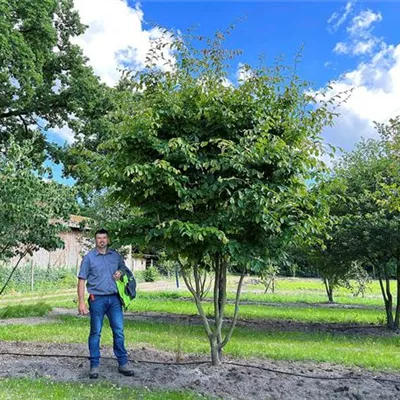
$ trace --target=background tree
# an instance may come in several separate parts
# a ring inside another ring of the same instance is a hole
[[[182,276],[195,301],[210,343],[212,363],[219,365],[223,348],[230,340],[238,315],[240,292],[245,272],[262,270],[281,255],[280,247],[296,235],[304,236],[323,225],[324,205],[310,194],[308,182],[315,176],[320,164],[318,158],[322,150],[320,134],[322,127],[332,121],[333,116],[328,111],[325,103],[309,107],[315,100],[305,93],[306,83],[300,81],[293,71],[278,64],[273,69],[247,67],[249,78],[237,85],[231,85],[227,79],[228,66],[235,52],[225,50],[222,45],[225,34],[219,31],[214,38],[194,41],[187,37],[177,37],[173,44],[176,63],[169,72],[157,69],[150,54],[148,67],[137,74],[128,74],[120,84],[116,110],[105,117],[114,123],[113,135],[90,152],[79,142],[73,150],[78,152],[80,145],[95,178],[104,188],[111,188],[114,201],[130,209],[140,209],[140,215],[120,221],[120,235],[128,242],[163,249],[168,259],[180,263]],[[222,331],[226,295],[227,273],[229,265],[241,274],[237,289],[234,315],[224,337]],[[206,316],[201,300],[202,271],[209,268],[214,275],[212,323]]]
[[[49,151],[57,160],[60,155],[58,147],[47,142],[44,130],[68,125],[78,133],[84,130],[90,130],[97,115],[103,115],[108,106],[107,99],[107,88],[99,84],[98,78],[94,76],[92,69],[86,65],[86,60],[80,48],[70,42],[73,37],[83,34],[85,26],[80,23],[78,14],[73,8],[73,0],[45,0],[41,1],[21,0],[0,0],[0,145],[11,137],[20,142],[26,139],[35,139],[34,150],[31,154],[40,163]]]
[[[34,170],[32,155],[35,151],[35,138],[26,141],[21,145],[11,140],[7,146],[1,148],[0,160],[0,260],[8,261],[12,258],[16,258],[16,262],[12,271],[6,282],[2,283],[0,294],[2,294],[17,267],[25,256],[32,253],[40,248],[51,250],[62,247],[63,243],[58,233],[69,228],[65,224],[69,219],[70,214],[74,211],[76,204],[74,191],[70,188],[54,182],[44,180],[41,174],[42,170]]]
[[[373,269],[379,280],[385,306],[388,328],[399,329],[400,309],[400,214],[392,201],[387,201],[387,190],[398,181],[398,165],[396,161],[395,154],[388,145],[387,141],[384,137],[380,140],[362,140],[353,151],[344,155],[335,169],[336,176],[344,182],[342,194],[342,211],[340,227],[341,233],[341,251],[346,254],[347,259]],[[396,278],[396,306],[395,313],[393,316],[393,297],[390,282],[392,277]]]
[[[341,216],[345,208],[342,200],[343,182],[331,174],[325,174],[314,187],[310,188],[315,200],[325,204],[327,211],[323,223],[318,231],[315,231],[306,237],[301,237],[297,240],[292,241],[286,250],[287,256],[286,265],[295,265],[302,271],[308,271],[308,275],[321,277],[325,287],[328,301],[334,303],[334,288],[341,286],[349,286],[347,276],[351,263],[346,257],[346,252],[342,250],[346,247],[346,241],[341,230]]]
[[[386,172],[386,175],[381,177],[379,180],[379,190],[376,191],[375,198],[379,207],[384,208],[389,211],[400,211],[400,202],[399,198],[400,188],[400,116],[392,119],[386,124],[376,124],[376,127],[380,135],[386,151],[390,160],[390,164]]]

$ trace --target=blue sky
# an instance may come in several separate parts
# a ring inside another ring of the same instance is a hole
[[[354,94],[340,109],[341,114],[334,128],[325,130],[324,137],[330,143],[350,151],[361,137],[376,137],[373,121],[384,122],[400,112],[400,2],[394,1],[242,1],[145,1],[140,2],[121,0],[75,0],[75,5],[80,13],[82,21],[90,27],[85,34],[76,41],[83,49],[95,71],[105,83],[112,85],[118,80],[117,68],[127,63],[140,68],[153,37],[157,35],[154,22],[168,29],[184,31],[188,28],[197,25],[196,32],[203,35],[212,35],[216,30],[225,28],[238,19],[243,18],[226,42],[229,47],[243,50],[243,55],[239,57],[231,72],[230,79],[234,81],[239,63],[255,64],[259,55],[265,55],[267,64],[272,63],[277,56],[284,55],[288,65],[292,62],[294,56],[303,46],[302,59],[297,71],[303,79],[311,81],[315,90],[325,86],[329,80],[333,82],[331,96],[352,88]],[[59,142],[72,141],[72,135],[67,126],[52,133],[52,138]]]
[[[239,59],[250,64],[256,62],[258,55],[265,54],[267,60],[273,61],[276,56],[284,54],[290,63],[294,55],[304,45],[303,56],[304,61],[300,66],[301,75],[321,85],[329,78],[330,72],[324,68],[324,63],[332,58],[332,49],[335,44],[335,37],[328,32],[326,22],[330,15],[338,8],[338,4],[334,2],[291,2],[287,1],[275,2],[230,2],[226,1],[214,2],[157,2],[145,1],[141,3],[146,21],[157,21],[162,25],[168,28],[184,30],[195,24],[199,26],[197,30],[200,34],[211,35],[218,29],[223,29],[239,18],[246,18],[238,23],[232,35],[227,41],[227,45],[243,50],[243,56]]]

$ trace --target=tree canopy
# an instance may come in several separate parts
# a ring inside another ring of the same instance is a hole
[[[89,122],[98,112],[102,113],[105,100],[106,87],[100,85],[98,79],[87,64],[80,48],[71,40],[84,32],[85,26],[81,24],[78,14],[73,8],[73,0],[45,0],[41,1],[19,0],[0,0],[0,144],[6,142],[11,137],[20,142],[26,139],[35,139],[33,156],[39,156],[39,162],[43,160],[44,155],[48,150],[53,156],[57,156],[56,147],[46,140],[44,130],[67,125],[77,133],[84,129],[84,121]]]
[[[73,189],[51,181],[47,181],[43,178],[41,170],[36,170],[30,153],[34,152],[35,138],[26,141],[21,145],[11,139],[7,145],[3,147],[0,156],[0,260],[8,260],[15,257],[16,263],[14,270],[25,256],[41,248],[48,250],[53,250],[62,246],[63,242],[59,236],[60,232],[68,229],[66,223],[76,206],[75,193]],[[7,284],[7,281],[0,291],[0,295]]]

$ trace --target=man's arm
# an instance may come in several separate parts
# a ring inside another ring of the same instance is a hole
[[[82,315],[85,315],[89,313],[89,311],[86,305],[84,297],[85,293],[85,280],[79,277],[78,282],[77,288],[78,300],[78,313]]]
[[[84,315],[88,314],[89,312],[86,306],[84,297],[85,293],[85,283],[89,275],[90,263],[88,256],[85,256],[82,260],[80,268],[78,275],[78,283],[77,287],[78,303],[78,313]]]
[[[124,260],[122,256],[118,253],[119,258],[118,269],[114,275],[113,276],[115,280],[119,280],[122,274],[126,274],[129,277],[133,275],[131,270],[127,267]]]

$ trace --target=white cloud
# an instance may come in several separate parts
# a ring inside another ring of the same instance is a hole
[[[374,121],[385,122],[390,118],[400,115],[400,45],[389,45],[383,44],[381,50],[374,55],[368,62],[361,62],[356,69],[347,73],[340,79],[331,84],[332,88],[327,94],[331,96],[351,90],[351,94],[347,101],[338,108],[340,115],[334,127],[326,130],[324,134],[327,142],[350,150],[361,137],[377,137],[377,133],[374,128]]]
[[[335,47],[333,51],[338,54],[348,54],[350,50],[349,49],[346,43],[342,42],[338,42]]]
[[[75,139],[74,136],[74,132],[66,125],[61,128],[57,127],[56,127],[53,129],[50,130],[61,139],[66,141],[68,143],[73,143]]]
[[[126,0],[74,0],[75,7],[79,12],[82,22],[89,26],[84,34],[74,40],[83,50],[85,55],[89,58],[89,63],[104,82],[110,85],[114,85],[120,77],[120,69],[127,67],[134,69],[143,68],[146,57],[153,41],[161,38],[161,31],[155,27],[148,30],[143,29],[143,13],[138,4],[135,8],[130,7]],[[166,59],[173,63],[173,59],[168,46],[164,49]],[[157,65],[166,69],[164,62],[160,60]],[[166,37],[167,42],[171,39]]]
[[[354,55],[361,55],[369,53],[371,53],[375,47],[378,43],[378,42],[375,38],[371,38],[365,41],[360,41],[356,43],[355,44],[352,51]]]
[[[365,35],[372,26],[373,23],[382,21],[382,15],[379,13],[375,13],[370,10],[365,10],[358,15],[353,18],[351,25],[346,29],[351,35],[360,36]]]
[[[44,119],[39,117],[35,117],[35,123],[29,126],[31,129],[35,129],[39,128],[42,131],[47,132],[51,134],[56,136],[62,140],[66,141],[68,143],[73,143],[75,139],[73,131],[66,125],[62,126],[63,127],[56,126],[52,128],[48,127],[48,122]],[[72,115],[69,117],[73,119],[76,118]]]
[[[334,12],[328,20],[327,22],[329,26],[329,29],[332,33],[337,31],[340,26],[345,22],[348,16],[352,11],[353,9],[354,1],[351,1],[347,2],[343,12],[341,15],[339,12]]]
[[[334,47],[333,52],[337,54],[351,54],[356,56],[370,54],[374,52],[383,43],[382,39],[375,36],[372,33],[375,24],[381,22],[383,18],[381,14],[368,9],[362,11],[357,15],[352,18],[346,29],[348,36],[348,40],[339,42]],[[351,7],[346,15],[346,18],[352,11]],[[344,21],[340,24],[341,26]]]
[[[341,93],[347,93],[351,91],[350,97],[337,110],[340,114],[336,121],[335,127],[325,129],[324,136],[327,142],[350,151],[356,142],[362,137],[377,137],[378,135],[374,127],[374,122],[386,123],[390,119],[400,114],[400,43],[389,45],[384,42],[382,38],[375,37],[372,32],[375,25],[383,20],[381,13],[368,10],[362,11],[350,19],[345,31],[348,35],[347,40],[338,42],[333,50],[337,54],[362,57],[356,68],[346,73],[339,79],[331,83],[331,88],[326,94],[329,98]]]

